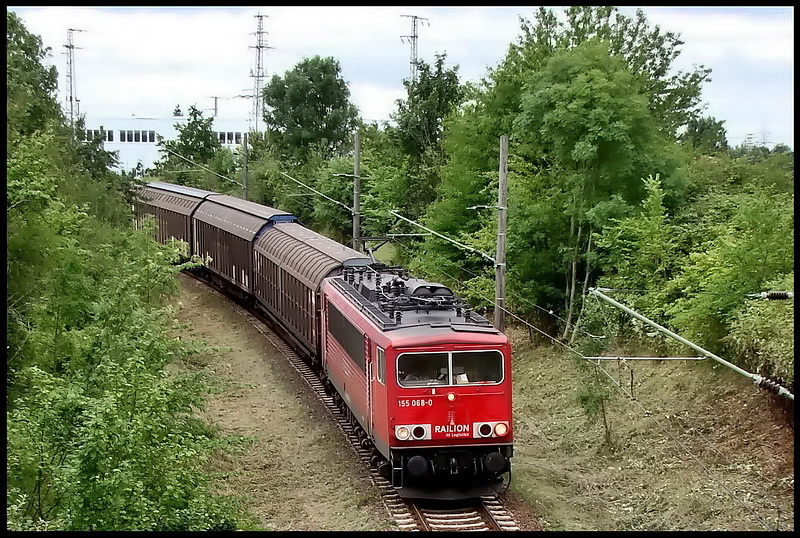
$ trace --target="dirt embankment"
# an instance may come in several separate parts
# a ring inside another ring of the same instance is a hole
[[[631,369],[607,360],[603,367],[621,385],[635,394],[635,403],[609,384],[604,410],[590,419],[576,396],[585,389],[586,377],[595,375],[591,368],[579,368],[576,356],[557,346],[532,347],[523,331],[516,335],[511,329],[514,346],[515,472],[513,492],[539,514],[546,530],[794,530],[794,432],[792,419],[775,403],[781,399],[758,389],[746,378],[712,361],[631,361]],[[645,351],[620,355],[646,355]]]
[[[249,441],[228,456],[215,459],[213,470],[220,474],[218,489],[241,496],[259,528],[269,530],[373,530],[394,528],[376,491],[371,486],[367,471],[351,449],[332,418],[270,341],[231,308],[225,299],[185,275],[180,275],[182,307],[177,318],[185,326],[181,336],[204,341],[212,350],[193,360],[195,366],[207,369],[217,392],[206,401],[205,418],[227,435],[244,436]]]

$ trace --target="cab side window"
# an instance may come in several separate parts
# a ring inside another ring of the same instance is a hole
[[[385,385],[386,368],[385,357],[385,351],[381,348],[376,346],[377,368],[377,378],[380,383]]]

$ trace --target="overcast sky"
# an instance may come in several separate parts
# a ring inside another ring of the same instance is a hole
[[[387,120],[395,108],[395,100],[405,96],[402,79],[409,76],[410,44],[400,37],[412,34],[411,14],[423,17],[418,26],[418,57],[432,64],[436,52],[447,52],[447,63],[458,66],[461,80],[477,80],[502,60],[509,44],[519,37],[519,15],[532,20],[536,7],[234,7],[160,8],[138,7],[12,7],[32,33],[38,34],[52,51],[49,62],[59,70],[59,99],[65,104],[67,32],[71,28],[85,31],[74,33],[77,98],[89,124],[93,118],[166,117],[178,103],[185,111],[191,103],[211,113],[216,95],[220,117],[249,120],[253,101],[238,96],[253,93],[257,14],[264,14],[264,43],[272,48],[264,50],[263,65],[267,78],[285,73],[306,56],[332,56],[340,62],[344,79],[349,83],[352,98],[365,120]],[[700,63],[712,69],[711,80],[704,88],[705,113],[725,122],[729,144],[738,145],[751,133],[755,141],[793,145],[793,8],[691,7],[643,8],[651,24],[679,34],[685,43],[676,64],[682,70]],[[621,8],[622,13],[633,15],[635,8]]]

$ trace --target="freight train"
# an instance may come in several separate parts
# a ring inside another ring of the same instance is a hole
[[[205,276],[265,313],[304,359],[316,369],[330,393],[351,420],[363,446],[373,449],[373,463],[402,497],[455,500],[492,494],[509,484],[513,449],[511,351],[508,339],[442,284],[411,277],[405,269],[388,266],[302,226],[293,214],[230,196],[161,182],[150,182],[141,188],[134,208],[137,220],[152,214],[156,222],[156,239],[164,243],[172,238],[188,243],[190,254],[203,259]]]

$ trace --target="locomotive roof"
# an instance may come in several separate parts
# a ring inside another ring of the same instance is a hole
[[[401,351],[405,348],[414,348],[422,345],[427,346],[442,344],[452,344],[456,343],[475,344],[477,337],[482,345],[502,345],[508,342],[507,337],[498,330],[491,327],[483,328],[486,330],[479,330],[475,327],[466,328],[457,324],[452,324],[448,326],[441,326],[419,325],[411,327],[401,328],[392,332],[392,346],[396,349]]]
[[[430,328],[441,329],[443,333],[462,332],[478,332],[490,334],[499,334],[498,330],[492,327],[486,318],[474,312],[447,287],[437,283],[409,277],[401,271],[392,270],[386,271],[376,270],[372,267],[345,269],[345,275],[329,279],[331,284],[362,311],[369,319],[384,331],[415,328],[409,331],[403,331],[404,336],[413,337],[417,332],[422,331],[418,336],[431,336]]]
[[[323,278],[343,266],[366,266],[372,261],[361,253],[304,227],[300,224],[289,222],[277,222],[267,230],[256,240],[255,249],[262,252],[311,288],[317,290]]]

